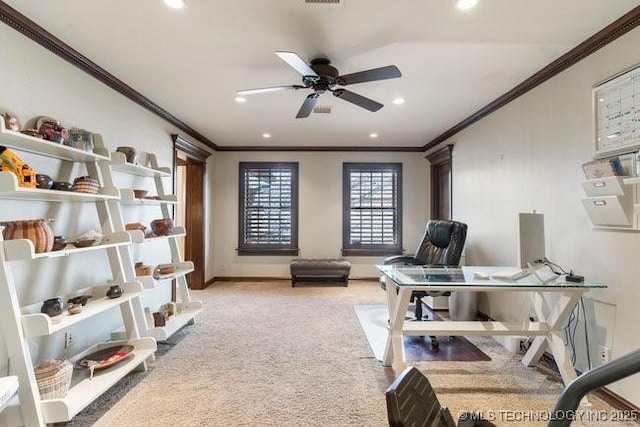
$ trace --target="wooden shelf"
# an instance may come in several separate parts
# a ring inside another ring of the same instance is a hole
[[[102,160],[109,161],[109,152],[101,146],[94,148],[93,152],[78,149],[27,135],[14,131],[5,128],[4,120],[0,120],[0,144],[9,148],[15,148],[21,151],[25,151],[52,158],[78,162],[94,162]],[[94,134],[95,139],[100,139],[100,135]]]
[[[140,165],[129,163],[126,161],[126,157],[123,153],[117,152],[113,152],[111,155],[111,165],[113,170],[139,176],[148,177],[168,177],[172,176],[171,169],[167,167],[162,167],[156,169]]]
[[[203,308],[203,305],[201,301],[190,301],[192,302],[185,303],[182,311],[178,314],[170,317],[167,321],[165,327],[152,327],[147,330],[147,334],[159,341],[165,341],[185,325],[193,320],[197,314],[201,312]]]
[[[143,293],[141,283],[136,281],[119,284],[123,289],[124,293],[121,297],[113,299],[106,298],[106,290],[114,284],[92,287],[92,293],[93,297],[89,299],[87,303],[79,314],[71,315],[65,311],[60,317],[59,321],[54,324],[48,315],[41,313],[28,314],[22,316],[22,323],[25,336],[29,337],[44,336],[52,334],[77,324],[89,318],[127,302]]]
[[[61,191],[44,189],[20,187],[16,177],[12,172],[0,172],[0,198],[7,199],[58,202],[64,202],[81,203],[94,202],[102,200],[111,200],[120,198],[120,194],[118,189],[114,187],[102,187],[99,194],[93,194],[69,191]]]
[[[120,189],[120,193],[121,197],[120,203],[123,205],[144,206],[157,206],[165,204],[169,205],[173,205],[177,204],[177,197],[173,195],[158,196],[158,199],[151,199],[147,198],[141,199],[135,197],[132,189]]]
[[[159,276],[161,277],[156,278],[152,275],[136,276],[135,280],[141,282],[144,289],[152,289],[158,286],[162,282],[168,280],[172,280],[190,273],[194,271],[194,264],[190,260],[185,262],[177,262],[178,268],[175,273]]]
[[[30,240],[24,239],[9,240],[5,241],[0,241],[0,247],[4,250],[7,261],[15,261],[62,257],[77,253],[87,252],[131,244],[131,235],[127,232],[118,232],[103,238],[101,244],[82,248],[76,248],[71,245],[67,245],[65,249],[55,251],[39,253],[35,253],[35,249],[33,244]]]

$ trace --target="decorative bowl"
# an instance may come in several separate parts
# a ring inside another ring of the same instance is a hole
[[[161,236],[168,235],[172,233],[174,228],[173,220],[169,218],[165,218],[163,219],[159,219],[153,220],[150,224],[152,230],[155,235]]]
[[[69,243],[73,244],[76,248],[85,248],[93,245],[96,241],[96,239],[83,239],[71,242]]]
[[[60,181],[54,181],[52,186],[51,189],[61,191],[71,191],[72,187],[72,184],[68,182]]]
[[[139,199],[143,199],[148,193],[148,191],[146,190],[137,189],[133,189],[133,191],[135,198]]]

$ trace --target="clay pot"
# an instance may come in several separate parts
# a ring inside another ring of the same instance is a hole
[[[40,312],[49,315],[47,316],[54,317],[60,315],[63,311],[63,302],[61,298],[53,298],[45,301],[44,302],[41,308]]]
[[[134,163],[135,165],[137,158],[137,154],[136,149],[135,147],[125,146],[121,146],[116,148],[116,152],[120,152],[124,154],[128,163]]]
[[[70,304],[78,304],[84,307],[87,303],[89,298],[93,298],[92,297],[91,295],[81,295],[69,299],[68,302]]]
[[[45,174],[36,174],[36,184],[37,188],[44,189],[51,189],[53,185],[53,179],[49,176]]]
[[[50,219],[35,219],[33,220],[11,221],[0,222],[0,225],[4,226],[3,237],[6,240],[21,239],[28,239],[33,243],[36,253],[48,252],[52,250],[54,239],[53,233],[49,225]]]
[[[62,236],[54,236],[54,242],[52,248],[53,251],[56,251],[61,250],[65,248],[67,244],[67,240],[66,237]]]
[[[155,235],[161,236],[168,235],[172,233],[174,227],[172,219],[166,218],[164,219],[159,219],[153,220],[150,224],[152,230]]]
[[[53,190],[64,191],[71,191],[72,187],[72,184],[68,182],[60,181],[54,181],[52,187]]]
[[[109,299],[113,299],[121,297],[123,294],[123,290],[120,286],[116,285],[112,285],[109,289],[106,294],[106,295]]]

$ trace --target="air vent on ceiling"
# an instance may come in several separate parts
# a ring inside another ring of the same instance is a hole
[[[340,3],[340,0],[305,0],[305,3]]]
[[[313,110],[314,113],[321,114],[327,114],[331,113],[332,106],[315,106]]]

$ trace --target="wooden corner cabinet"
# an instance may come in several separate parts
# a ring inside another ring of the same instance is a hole
[[[103,239],[97,244],[83,248],[67,246],[61,250],[37,253],[32,241],[24,239],[8,240],[0,239],[0,324],[10,363],[11,374],[18,378],[19,390],[0,414],[0,426],[43,426],[50,423],[69,421],[80,411],[134,369],[146,369],[146,361],[153,358],[156,347],[156,340],[147,335],[139,322],[143,285],[122,273],[131,261],[125,258],[132,243],[131,235],[118,226],[120,193],[112,184],[109,174],[110,156],[99,135],[95,134],[93,151],[85,151],[5,129],[4,122],[0,119],[0,145],[29,156],[46,158],[44,163],[57,171],[58,180],[72,181],[72,173],[92,176],[100,182],[101,189],[98,194],[90,194],[20,187],[12,172],[0,172],[0,198],[3,203],[33,203],[55,220],[61,209],[61,205],[70,205],[69,212],[76,212],[76,204],[95,204],[94,222],[100,224]],[[39,361],[33,359],[39,355],[32,347],[31,340],[37,337],[48,337],[50,341],[62,340],[69,327],[85,328],[100,315],[112,309],[119,309],[127,339],[97,343],[66,358],[72,363],[81,360],[87,355],[111,346],[125,344],[133,346],[131,355],[117,364],[94,373],[92,380],[87,370],[74,370],[69,391],[63,398],[41,399],[34,368]],[[56,321],[39,311],[40,306],[45,299],[60,298],[64,301],[79,294],[91,295],[80,313],[71,315],[66,312],[56,317]],[[112,278],[95,284],[91,263],[83,262],[85,256],[106,258]],[[68,268],[87,282],[61,291],[59,280],[48,277],[49,272],[63,273]],[[116,283],[123,291],[119,298],[109,299],[105,292]],[[0,220],[13,221],[8,212],[19,213],[19,209],[0,209]],[[27,213],[21,213],[22,219],[30,219]],[[70,218],[59,218],[61,223]]]

